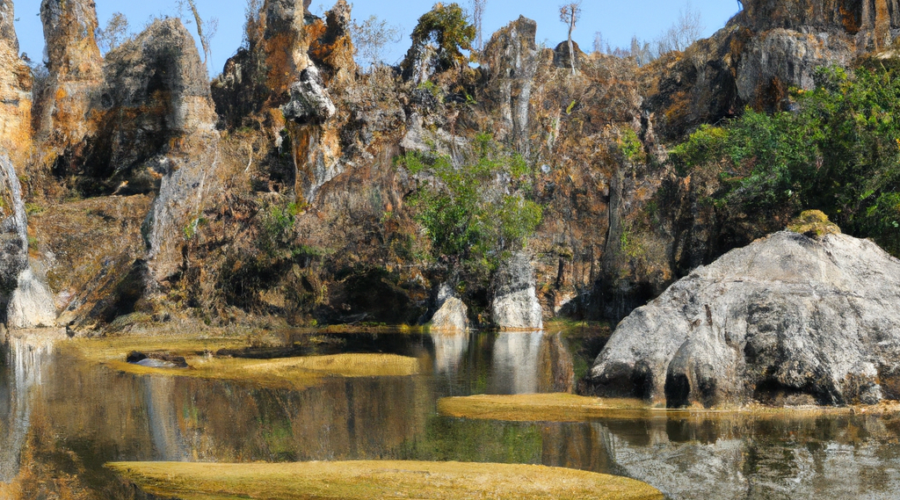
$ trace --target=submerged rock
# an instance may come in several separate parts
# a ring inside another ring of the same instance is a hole
[[[645,307],[639,308],[621,322],[590,373],[598,394],[639,396],[675,407],[693,404],[708,406],[742,404],[752,400],[777,404],[873,404],[884,398],[897,399],[900,395],[894,390],[900,371],[900,262],[869,241],[833,233],[816,240],[787,230],[732,251],[707,267],[698,268]]]
[[[495,292],[492,306],[494,323],[502,329],[543,329],[543,310],[536,296],[535,283],[535,272],[527,255],[520,253],[514,255],[502,264],[495,279]]]
[[[183,356],[177,356],[169,354],[159,353],[146,353],[133,351],[126,356],[126,362],[128,363],[151,368],[188,368],[189,366]]]

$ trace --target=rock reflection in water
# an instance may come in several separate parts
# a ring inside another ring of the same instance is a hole
[[[0,355],[3,363],[0,367],[0,482],[8,483],[14,479],[18,472],[20,453],[28,432],[32,405],[32,390],[42,384],[44,367],[50,363],[53,353],[53,341],[46,338],[23,338],[11,336],[7,345],[0,345]]]
[[[763,419],[669,420],[665,418],[631,421],[615,421],[603,423],[609,430],[615,462],[623,474],[652,484],[673,499],[793,499],[797,498],[834,499],[895,499],[900,488],[900,447],[897,443],[900,422],[890,417],[832,416],[797,419],[785,417]]]
[[[431,336],[434,346],[434,359],[435,357],[434,369],[436,374],[453,377],[457,375],[459,371],[461,361],[467,350],[469,345],[469,333],[465,332],[431,332]]]
[[[504,332],[499,334],[495,342],[493,353],[493,374],[490,392],[497,394],[525,394],[538,392],[540,350],[545,334],[541,331],[534,332]]]
[[[5,482],[15,475],[17,457],[34,462],[23,465],[13,485],[33,485],[35,481],[80,481],[76,486],[92,495],[58,498],[125,498],[94,489],[116,480],[102,465],[107,461],[160,459],[225,462],[385,459],[443,460],[541,464],[630,476],[662,489],[671,499],[742,499],[747,498],[888,499],[900,492],[900,417],[828,416],[809,418],[766,415],[749,417],[656,415],[633,420],[607,419],[573,423],[485,421],[442,417],[435,413],[436,399],[450,393],[465,395],[493,390],[545,392],[571,390],[573,360],[562,336],[533,333],[476,333],[464,340],[399,336],[348,342],[346,349],[409,353],[428,364],[435,363],[435,373],[403,377],[327,378],[301,390],[266,389],[251,384],[215,380],[136,376],[85,363],[60,346],[11,345],[0,366],[0,462]]]
[[[552,392],[571,392],[574,378],[573,361],[559,333],[550,336],[541,331],[534,332],[506,332],[499,334],[495,342],[493,352],[493,368],[490,392],[494,394],[522,394]]]
[[[170,377],[154,376],[148,376],[141,379],[144,389],[146,409],[151,440],[156,452],[156,459],[166,461],[185,461],[190,457],[190,452],[186,449],[179,424],[179,409],[174,400],[176,396],[175,389],[176,379]]]

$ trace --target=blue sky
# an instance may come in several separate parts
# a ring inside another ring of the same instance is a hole
[[[595,32],[602,32],[605,39],[616,45],[628,45],[633,34],[645,39],[652,39],[670,26],[686,4],[678,0],[631,0],[623,1],[583,0],[583,15],[581,23],[574,33],[575,40],[586,49],[592,48]],[[553,47],[566,38],[566,28],[559,22],[557,1],[521,0],[488,0],[485,15],[485,42],[493,32],[522,15],[538,21],[538,41]],[[381,0],[357,0],[353,2],[353,17],[359,21],[375,15],[403,28],[404,37],[386,54],[386,62],[393,63],[401,59],[409,45],[409,35],[421,15],[429,10],[434,2],[430,0],[389,1]],[[241,42],[245,0],[197,0],[202,16],[219,18],[219,28],[212,45],[211,75],[219,73],[228,57],[234,54]],[[105,24],[113,12],[120,11],[128,17],[133,31],[139,31],[154,16],[177,15],[176,0],[95,0],[101,25]],[[22,52],[27,52],[32,60],[39,60],[43,50],[43,33],[38,15],[40,0],[17,0],[15,4],[17,21],[16,26]],[[692,0],[692,8],[701,13],[707,36],[724,26],[728,19],[738,11],[737,0]],[[313,0],[311,8],[314,14],[319,14],[331,7],[333,1]],[[468,9],[471,0],[461,0],[459,4]]]

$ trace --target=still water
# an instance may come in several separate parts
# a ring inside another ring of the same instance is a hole
[[[102,464],[108,461],[156,460],[233,462],[377,459],[443,460],[542,464],[629,476],[649,483],[673,499],[879,499],[900,498],[900,419],[894,417],[852,416],[724,418],[658,416],[638,420],[600,419],[578,423],[519,423],[457,419],[436,415],[436,400],[449,396],[574,391],[574,380],[584,372],[595,352],[576,334],[537,332],[529,333],[415,334],[335,334],[315,353],[300,348],[294,354],[381,352],[416,357],[425,370],[414,377],[330,378],[303,390],[264,389],[234,382],[125,374],[83,362],[66,349],[66,343],[14,339],[0,346],[0,498],[139,498],[140,494],[123,486]],[[285,334],[285,346],[294,346],[298,336]]]

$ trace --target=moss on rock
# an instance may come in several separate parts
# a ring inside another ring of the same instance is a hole
[[[841,229],[835,224],[829,221],[828,217],[822,212],[818,210],[809,210],[803,212],[788,225],[787,230],[794,232],[813,238],[821,238],[830,234],[841,234]]]

